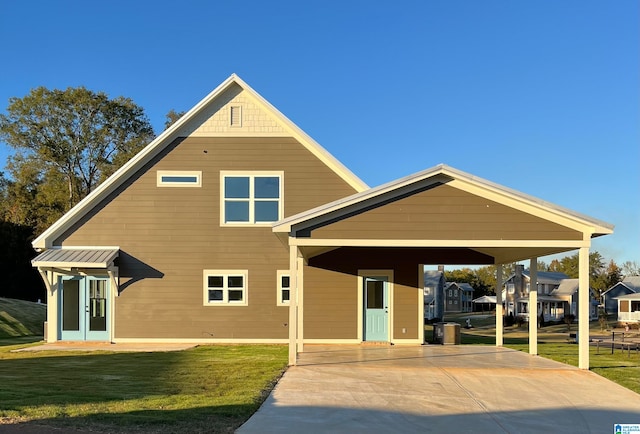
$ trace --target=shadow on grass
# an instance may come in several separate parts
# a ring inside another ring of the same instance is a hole
[[[257,409],[259,405],[240,404],[236,405],[205,406],[197,408],[176,410],[152,409],[133,411],[122,413],[103,412],[84,416],[71,416],[41,419],[4,425],[0,425],[0,433],[43,433],[47,432],[84,433],[160,433],[164,434],[175,433],[232,433],[250,417]]]
[[[177,426],[175,432],[196,432],[201,428],[221,421],[219,432],[230,432],[255,412],[286,365],[286,350],[273,346],[250,347],[246,346],[220,347],[208,346],[183,351],[146,353],[66,352],[55,351],[47,352],[0,353],[0,420],[26,420],[33,424],[70,426],[74,428],[89,427],[109,431],[116,427],[122,432],[134,432],[147,425],[156,427]],[[5,432],[6,425],[0,424],[0,432]]]

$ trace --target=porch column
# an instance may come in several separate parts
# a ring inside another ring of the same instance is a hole
[[[496,269],[496,290],[495,288],[496,296],[496,347],[503,347],[503,315],[502,296],[503,274],[503,268],[502,264],[497,264]]]
[[[589,369],[589,295],[590,291],[589,286],[589,247],[582,247],[579,251],[579,271],[578,322],[578,335],[579,357],[579,369]]]
[[[420,343],[423,344],[425,343],[424,334],[425,329],[424,318],[424,264],[418,264],[418,308],[419,312],[418,337]]]
[[[529,301],[529,353],[532,355],[538,355],[537,346],[537,322],[538,318],[537,299],[537,258],[530,258],[530,278]]]
[[[289,348],[288,361],[290,366],[296,365],[297,359],[298,320],[298,253],[299,251],[297,245],[292,245],[293,239],[289,237],[290,252],[289,256],[290,282],[289,322]]]
[[[301,354],[304,350],[303,340],[304,330],[304,260],[298,251],[297,264],[297,302],[297,320],[298,318],[297,331],[298,335],[297,342],[297,352]]]

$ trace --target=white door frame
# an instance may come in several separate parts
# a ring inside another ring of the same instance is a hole
[[[365,318],[364,305],[364,278],[370,276],[377,276],[386,277],[388,281],[389,314],[388,315],[388,341],[393,343],[394,339],[393,321],[394,303],[394,270],[388,269],[359,269],[358,272],[357,286],[358,296],[358,312],[357,316],[358,320],[357,338],[359,342],[363,342],[364,336],[363,326]]]

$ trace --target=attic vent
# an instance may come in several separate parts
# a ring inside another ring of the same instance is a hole
[[[242,123],[242,113],[241,106],[230,106],[230,126],[236,127],[240,127]]]

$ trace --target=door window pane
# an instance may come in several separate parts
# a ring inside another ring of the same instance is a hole
[[[213,288],[222,288],[223,286],[224,280],[223,276],[208,276],[208,287]]]
[[[78,331],[80,324],[79,322],[80,308],[79,304],[80,300],[79,285],[80,281],[75,279],[73,280],[63,280],[63,320],[62,329],[65,331]]]
[[[375,281],[369,280],[366,282],[367,292],[367,309],[384,309],[384,281]]]
[[[89,280],[89,327],[90,331],[107,331],[106,314],[106,280]]]
[[[231,288],[242,288],[244,285],[244,281],[243,276],[229,276],[228,279],[228,287]]]
[[[217,301],[222,301],[223,299],[223,291],[221,290],[209,290],[208,293],[208,299],[210,302]]]
[[[239,301],[243,301],[243,290],[229,290],[229,300],[230,302]]]

